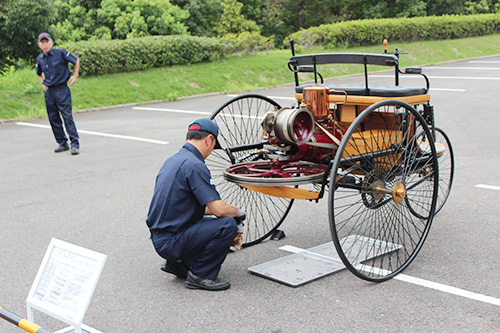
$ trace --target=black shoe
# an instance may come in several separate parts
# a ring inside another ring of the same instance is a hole
[[[215,291],[225,290],[230,288],[230,283],[227,279],[217,278],[216,280],[212,280],[198,277],[189,271],[185,282],[185,286],[190,289],[202,289],[206,290]]]
[[[60,145],[56,148],[54,150],[55,153],[57,153],[69,150],[69,146],[67,144],[65,145]]]
[[[167,259],[163,265],[162,265],[161,269],[166,272],[169,273],[173,274],[179,278],[184,279],[186,279],[188,274],[188,270],[186,266],[180,261],[167,261]]]
[[[79,148],[75,147],[71,147],[71,155],[78,155],[79,153]]]

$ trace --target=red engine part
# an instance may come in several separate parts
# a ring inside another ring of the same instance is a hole
[[[335,142],[325,133],[321,130],[318,129],[313,135],[310,141],[309,140],[310,144],[298,144],[297,146],[299,150],[292,158],[294,160],[319,161],[325,161],[331,159],[333,154],[335,153],[335,149],[328,147],[321,147],[322,144],[326,144],[331,145]],[[329,122],[327,127],[324,128],[336,137],[340,142],[345,131],[344,129],[334,126]],[[318,144],[317,146],[313,144]]]
[[[301,176],[316,175],[324,173],[326,169],[326,166],[304,162],[276,161],[268,161],[264,162],[251,162],[234,165],[225,170],[227,174],[240,175],[247,177],[274,178],[286,178]]]
[[[306,161],[326,161],[331,159],[335,151],[333,147],[334,142],[329,136],[316,126],[316,129],[308,143],[291,143],[295,148],[291,153],[289,160],[292,161],[297,161],[301,160]],[[335,126],[331,122],[327,122],[327,124],[323,126],[328,132],[332,134],[340,141],[345,132],[345,129]],[[268,143],[278,145],[284,143],[278,138],[269,136]],[[324,144],[333,146],[331,147],[322,147]]]

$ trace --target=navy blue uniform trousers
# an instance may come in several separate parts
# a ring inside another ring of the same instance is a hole
[[[45,93],[45,100],[49,121],[55,138],[59,145],[63,145],[67,143],[67,138],[63,128],[61,117],[64,121],[64,125],[71,141],[71,146],[74,147],[79,148],[79,138],[75,123],[72,114],[72,102],[70,88],[65,84],[54,87],[50,87]]]
[[[168,260],[182,260],[183,262],[193,274],[200,277],[215,280],[228,253],[231,245],[237,233],[237,226],[236,221],[230,217],[213,218],[215,217],[205,217],[200,221],[180,231],[176,234],[166,233],[153,234],[151,238],[157,252],[160,256]]]

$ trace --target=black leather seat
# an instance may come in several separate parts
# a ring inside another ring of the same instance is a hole
[[[324,86],[330,89],[345,91],[348,95],[369,96],[394,97],[403,97],[426,94],[426,88],[420,87],[396,86],[378,86],[372,87],[367,90],[365,87],[357,86],[343,86],[320,84],[320,86]],[[307,85],[300,85],[295,87],[296,93],[303,93],[303,88],[309,86],[313,86],[313,84],[309,84]]]

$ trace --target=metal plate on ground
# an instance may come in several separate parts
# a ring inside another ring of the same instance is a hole
[[[294,287],[297,287],[325,276],[332,274],[345,268],[336,251],[333,242],[329,242],[306,250],[299,249],[299,252],[258,265],[248,268],[251,273]],[[363,249],[367,255],[363,260],[367,260],[399,249],[401,245],[384,242],[369,238],[358,236],[349,236],[350,239],[346,239],[347,242],[351,242],[358,243],[359,249]],[[370,251],[375,244],[378,251]]]
[[[248,268],[250,272],[275,281],[280,282],[293,287],[297,287],[306,283],[346,268],[339,259],[338,263],[330,262],[320,259],[309,252],[305,251],[303,252],[297,253],[281,258],[270,261],[266,263]]]

